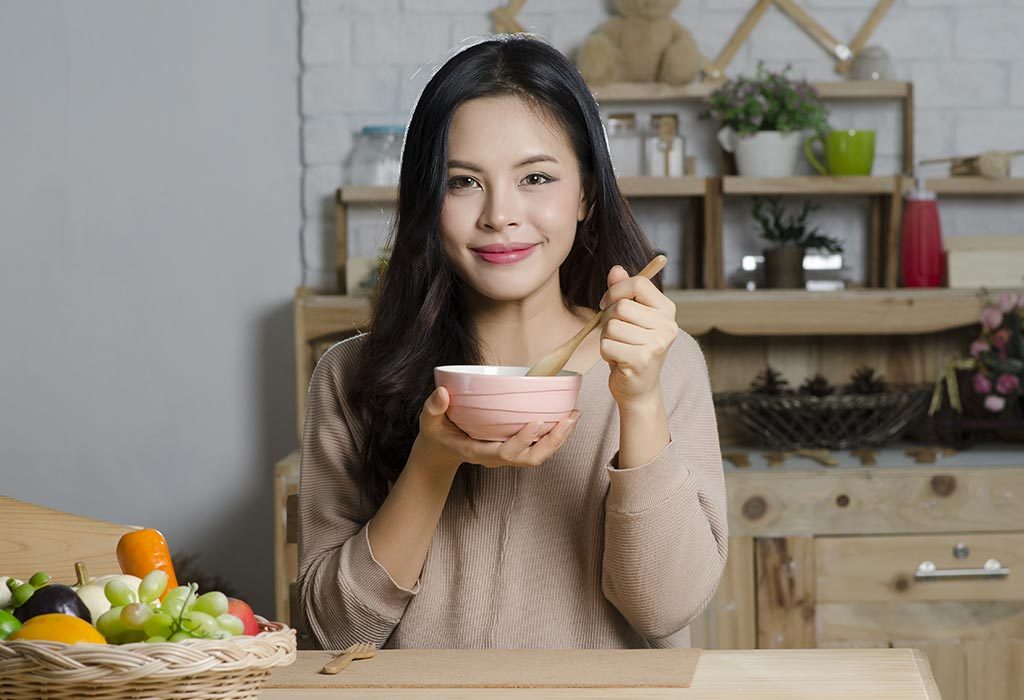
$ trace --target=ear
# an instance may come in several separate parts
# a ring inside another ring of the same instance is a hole
[[[577,217],[578,222],[584,221],[591,213],[593,208],[591,198],[587,193],[589,188],[587,185],[581,186]]]

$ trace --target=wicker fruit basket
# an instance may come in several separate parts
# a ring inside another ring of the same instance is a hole
[[[172,643],[134,643],[122,645],[70,644],[42,641],[0,641],[0,698],[7,700],[142,700],[255,699],[271,668],[292,664],[296,654],[295,631],[283,624],[258,618],[261,632],[254,636],[241,636],[223,640],[193,639]]]
[[[735,415],[741,425],[755,442],[777,449],[822,448],[841,450],[880,446],[899,438],[912,423],[926,414],[931,393],[931,386],[922,385],[900,388],[873,395],[844,395],[820,397],[797,395],[768,396],[754,392],[724,392],[715,394],[714,399],[716,406]]]

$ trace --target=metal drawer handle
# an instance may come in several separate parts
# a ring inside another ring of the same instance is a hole
[[[987,578],[1006,578],[1010,572],[1009,567],[1004,567],[997,559],[988,559],[981,568],[938,569],[932,561],[924,561],[919,564],[915,573],[915,580],[934,580],[954,578],[980,577]]]

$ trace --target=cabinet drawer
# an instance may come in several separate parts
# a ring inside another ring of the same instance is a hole
[[[816,598],[819,602],[902,601],[1024,601],[1024,533],[974,534],[856,537],[815,537]],[[998,561],[998,570],[992,562],[985,569],[988,560]]]

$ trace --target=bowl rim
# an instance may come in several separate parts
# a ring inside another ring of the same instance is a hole
[[[558,375],[550,376],[540,376],[530,377],[524,375],[530,368],[523,366],[491,365],[446,365],[433,368],[435,372],[456,376],[485,377],[491,379],[509,379],[533,381],[548,381],[581,378],[582,374],[578,372],[569,370],[561,370]],[[482,368],[486,368],[502,370],[521,370],[523,374],[501,374],[478,371]]]

